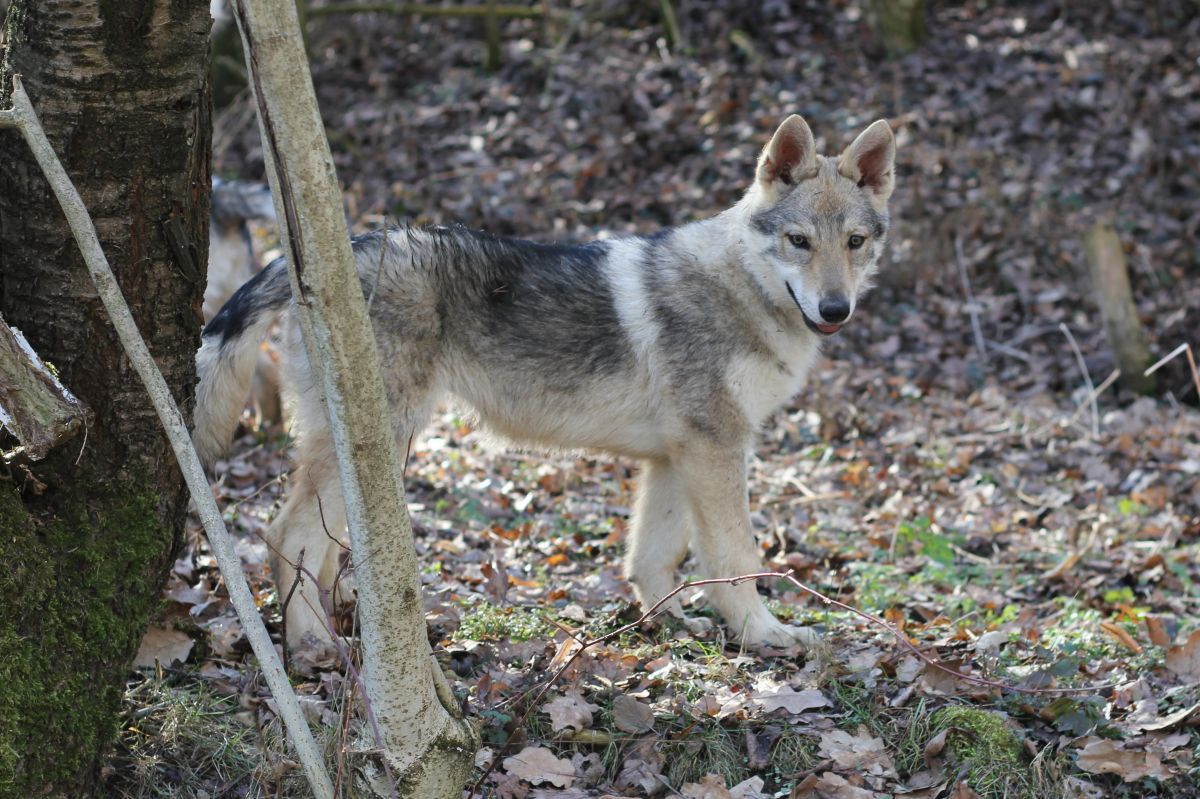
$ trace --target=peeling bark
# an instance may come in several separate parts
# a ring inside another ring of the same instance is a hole
[[[23,449],[24,455],[32,460],[40,460],[55,446],[73,436],[89,421],[91,413],[57,378],[38,356],[18,329],[10,328],[0,317],[0,424],[15,434]]]

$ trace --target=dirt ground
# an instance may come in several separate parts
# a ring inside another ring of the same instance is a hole
[[[431,641],[486,743],[479,769],[500,758],[479,789],[485,797],[683,796],[692,799],[775,797],[1200,797],[1200,426],[1196,383],[1182,355],[1160,370],[1156,392],[1141,397],[1108,380],[1115,368],[1089,282],[1081,237],[1099,219],[1113,222],[1129,260],[1138,311],[1156,359],[1200,338],[1200,6],[1194,3],[928,2],[928,38],[913,55],[884,60],[856,2],[676,2],[683,41],[667,42],[657,3],[550,1],[556,19],[504,22],[502,65],[484,71],[483,28],[477,21],[368,14],[314,17],[309,26],[314,78],[354,227],[451,222],[546,241],[646,232],[714,214],[736,201],[752,176],[755,155],[786,113],[804,114],[825,152],[835,153],[874,118],[890,119],[899,143],[893,231],[879,286],[825,351],[808,388],[765,429],[752,462],[751,503],[765,561],[832,599],[886,619],[922,652],[955,670],[1009,687],[961,681],[919,659],[888,630],[807,596],[784,580],[761,583],[779,615],[821,629],[823,644],[809,654],[742,652],[721,634],[650,623],[588,650],[535,707],[529,700],[579,637],[598,637],[637,617],[619,568],[636,464],[612,458],[497,452],[448,408],[410,458],[407,481],[421,549]],[[161,646],[181,661],[131,678],[126,725],[105,782],[112,796],[304,796],[304,789],[211,558],[194,526],[166,593]],[[248,432],[219,470],[215,488],[240,539],[246,569],[275,630],[280,616],[260,539],[287,481],[287,437],[272,429]],[[312,647],[290,662],[307,710],[327,741],[332,771],[344,776],[344,748],[361,732],[352,685],[332,655]],[[214,169],[226,177],[263,177],[252,108],[243,94],[219,113]],[[711,616],[698,597],[690,612]]]

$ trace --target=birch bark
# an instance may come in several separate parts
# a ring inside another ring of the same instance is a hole
[[[411,523],[405,502],[400,459],[379,367],[379,357],[349,241],[337,179],[311,81],[294,1],[288,0],[235,0],[234,9],[241,32],[289,269],[295,306],[310,360],[319,376],[341,472],[357,584],[366,691],[381,763],[366,755],[360,762],[363,785],[375,794],[430,799],[460,797],[479,739],[459,713],[428,643]]]

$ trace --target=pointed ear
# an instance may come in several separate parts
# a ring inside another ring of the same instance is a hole
[[[889,198],[894,187],[895,138],[888,122],[882,119],[875,122],[859,135],[839,158],[838,170],[841,175],[856,182],[861,187],[867,188],[882,202]]]
[[[817,170],[815,143],[811,130],[804,120],[798,115],[791,115],[781,124],[759,157],[756,176],[757,180],[765,186],[771,186],[777,183],[792,185],[815,174]]]

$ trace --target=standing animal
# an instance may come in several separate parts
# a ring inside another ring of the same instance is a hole
[[[737,204],[715,217],[651,235],[573,245],[532,243],[454,227],[400,230],[357,237],[352,244],[378,344],[397,442],[404,448],[447,394],[469,407],[489,430],[526,446],[571,450],[599,450],[639,459],[642,464],[624,571],[645,608],[669,594],[690,546],[705,576],[733,576],[761,569],[748,507],[747,458],[758,426],[800,389],[824,340],[850,321],[884,251],[896,145],[890,125],[881,119],[867,128],[836,159],[819,155],[809,125],[793,114],[780,125],[758,159],[754,183]],[[197,360],[200,377],[195,436],[202,457],[211,462],[226,446],[242,405],[260,341],[275,318],[284,313],[284,370],[298,429],[297,464],[284,506],[268,532],[279,590],[294,584],[299,558],[327,589],[337,577],[337,537],[346,522],[332,442],[320,394],[294,319],[286,265],[280,259],[241,288],[207,326]],[[733,633],[748,645],[784,646],[808,640],[807,631],[780,623],[765,606],[752,583],[713,585],[706,594]],[[328,638],[316,586],[304,579],[286,612],[289,646],[310,634]],[[678,601],[667,607],[682,617]]]

